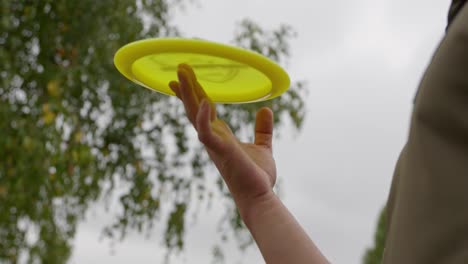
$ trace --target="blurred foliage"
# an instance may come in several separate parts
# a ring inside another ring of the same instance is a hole
[[[245,235],[245,228],[220,177],[216,189],[207,184],[205,175],[213,170],[200,144],[191,138],[193,132],[186,119],[181,104],[176,100],[136,86],[121,76],[113,66],[113,56],[117,49],[126,43],[145,38],[181,35],[170,19],[181,0],[106,0],[54,1],[0,0],[0,212],[0,263],[65,263],[70,256],[77,225],[84,217],[89,206],[103,199],[108,200],[118,197],[119,210],[115,210],[115,219],[103,232],[110,239],[123,239],[129,231],[149,232],[155,223],[165,226],[164,243],[168,250],[183,250],[184,244],[185,224],[190,206],[210,199],[214,193],[222,193],[227,205],[226,215],[220,220],[224,227],[221,232],[224,239],[234,235],[242,245],[248,245],[250,237]],[[241,137],[252,130],[256,110],[263,105],[271,106],[276,114],[277,125],[288,119],[299,129],[305,114],[303,96],[305,84],[298,82],[283,96],[272,101],[256,104],[219,106],[220,117],[225,119]],[[265,31],[248,19],[239,24],[233,43],[261,53],[281,63],[289,56],[288,40],[295,35],[289,27],[283,26],[276,30]],[[170,209],[166,217],[162,207]],[[223,255],[218,247],[217,255]]]
[[[374,237],[374,244],[372,248],[367,249],[363,260],[363,264],[380,264],[382,261],[385,244],[386,230],[386,210],[387,209],[383,208],[380,214],[379,218]]]

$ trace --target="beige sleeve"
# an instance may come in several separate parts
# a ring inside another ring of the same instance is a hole
[[[388,212],[387,237],[383,263],[413,264],[424,263],[468,263],[468,4],[464,4],[450,26],[422,80],[413,110],[409,137],[397,166],[387,206]]]

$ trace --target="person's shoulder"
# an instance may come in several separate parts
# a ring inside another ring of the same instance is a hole
[[[452,3],[449,9],[448,20],[447,30],[450,25],[451,25],[452,22],[458,14],[464,5],[467,1],[468,0],[452,0]]]

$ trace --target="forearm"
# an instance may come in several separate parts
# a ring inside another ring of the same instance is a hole
[[[275,194],[272,192],[259,198],[254,201],[244,202],[237,200],[236,202],[240,210],[241,215],[244,221],[254,238],[265,260],[269,264],[282,263],[291,263],[295,264],[306,263],[329,263],[289,211]]]

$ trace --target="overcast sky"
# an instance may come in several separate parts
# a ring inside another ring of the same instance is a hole
[[[386,201],[395,162],[406,139],[413,97],[421,76],[444,32],[450,0],[390,0],[316,1],[294,0],[284,1],[262,0],[198,0],[184,11],[180,10],[173,17],[186,36],[227,43],[231,40],[237,22],[247,16],[265,28],[275,28],[282,23],[291,24],[299,36],[292,41],[292,56],[286,68],[293,80],[304,80],[308,81],[307,116],[303,129],[299,133],[287,129],[283,130],[281,139],[274,142],[274,151],[284,202],[323,252],[334,263],[360,263],[366,247],[371,246],[378,213]],[[139,235],[132,235],[122,243],[115,246],[115,254],[111,254],[108,242],[99,241],[99,233],[106,218],[99,207],[95,207],[78,230],[72,263],[159,263],[164,253],[160,246],[160,229],[149,240]],[[186,243],[187,251],[172,263],[210,263],[212,242],[216,239],[216,222],[224,206],[215,202],[211,210],[202,210],[195,224],[189,223]],[[260,253],[254,246],[243,257],[236,252],[227,255],[227,263],[263,263]]]

